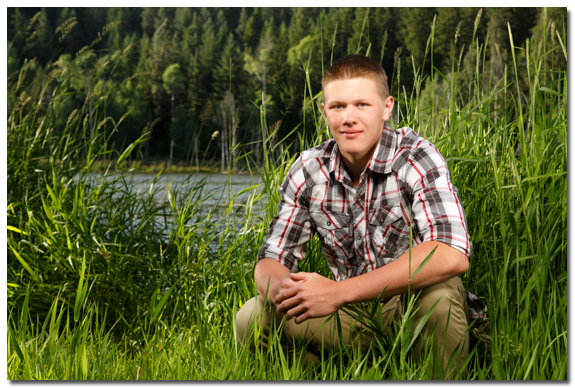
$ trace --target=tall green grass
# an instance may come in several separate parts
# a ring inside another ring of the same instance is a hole
[[[266,351],[257,346],[252,354],[235,339],[235,312],[256,293],[252,275],[255,257],[279,202],[279,187],[295,158],[285,140],[268,137],[263,145],[265,165],[251,165],[254,184],[245,203],[229,191],[222,196],[227,200],[223,218],[215,215],[216,209],[204,209],[204,184],[168,185],[169,199],[166,203],[156,201],[160,175],[150,181],[143,196],[130,181],[128,168],[111,179],[89,173],[94,162],[111,156],[105,145],[109,133],[122,125],[106,117],[105,94],[85,102],[59,127],[58,113],[69,92],[65,78],[48,80],[39,99],[27,99],[24,81],[14,83],[10,95],[21,96],[9,105],[8,136],[8,289],[7,378],[16,380],[53,379],[171,379],[424,379],[435,377],[431,352],[422,360],[413,360],[408,351],[417,330],[408,321],[378,336],[366,353],[344,348],[325,351],[317,368],[303,363],[303,352],[285,352],[275,332]],[[415,87],[409,95],[400,87],[401,75],[395,71],[390,83],[399,107],[392,120],[392,127],[410,126],[433,142],[445,155],[465,208],[474,247],[470,270],[463,278],[466,287],[484,299],[488,306],[490,347],[473,349],[466,362],[467,373],[460,371],[456,377],[475,379],[567,379],[567,72],[547,67],[546,56],[566,46],[561,34],[513,50],[511,66],[503,64],[502,77],[495,79],[485,58],[491,47],[475,37],[461,52],[453,52],[451,73],[435,68],[431,75],[421,74],[422,64],[413,64]],[[327,140],[328,132],[319,107],[321,95],[307,84],[306,96],[316,128],[314,138],[299,137],[302,149]],[[316,238],[307,246],[308,256],[301,269],[329,273]],[[146,139],[145,135],[116,158],[118,165]],[[377,308],[368,323],[378,332]],[[18,79],[25,80],[24,67]],[[267,128],[262,110],[262,128]]]

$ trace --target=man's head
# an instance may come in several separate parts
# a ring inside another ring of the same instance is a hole
[[[326,73],[322,81],[323,91],[323,100],[322,107],[325,119],[332,135],[338,146],[348,169],[362,171],[373,155],[382,133],[386,121],[390,118],[394,103],[393,97],[388,95],[387,84],[385,73],[380,65],[365,57],[357,55],[349,55],[337,61]],[[351,172],[353,179],[360,176]]]
[[[325,73],[322,79],[322,91],[331,82],[337,80],[359,78],[367,78],[372,79],[375,83],[378,93],[384,102],[389,95],[388,80],[384,69],[375,61],[362,55],[355,54],[351,54],[343,57],[336,61]]]

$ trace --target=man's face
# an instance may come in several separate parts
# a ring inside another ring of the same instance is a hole
[[[342,156],[353,164],[363,164],[362,169],[372,157],[383,130],[384,124],[390,117],[394,102],[393,98],[389,96],[384,101],[377,91],[375,81],[369,78],[359,78],[334,80],[324,86],[323,94],[324,100],[322,106],[324,115],[333,137],[337,143]]]

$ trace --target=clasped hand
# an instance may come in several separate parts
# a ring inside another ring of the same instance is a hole
[[[291,273],[289,277],[280,282],[278,291],[273,301],[276,306],[278,313],[286,315],[287,319],[295,318],[295,323],[301,323],[307,319],[321,317],[332,314],[343,306],[343,302],[338,292],[338,283],[316,273],[298,272],[300,273]]]

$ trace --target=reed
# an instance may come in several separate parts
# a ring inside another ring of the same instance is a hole
[[[387,332],[378,329],[377,308],[368,311],[366,324],[380,334],[365,353],[342,348],[325,351],[317,369],[303,363],[301,351],[284,352],[274,332],[268,349],[249,353],[235,338],[235,312],[256,293],[252,275],[255,257],[279,202],[279,188],[295,158],[286,140],[267,137],[263,144],[264,166],[257,166],[244,154],[254,180],[247,201],[242,201],[229,189],[222,193],[206,193],[204,183],[167,184],[168,202],[156,200],[161,173],[147,183],[147,193],[138,192],[122,162],[146,140],[146,133],[119,155],[106,148],[106,138],[123,123],[111,121],[106,115],[105,96],[115,87],[89,98],[66,118],[57,117],[69,91],[64,71],[58,80],[48,80],[38,100],[26,98],[24,82],[14,84],[8,114],[8,261],[7,379],[15,380],[89,379],[128,380],[365,379],[427,379],[433,375],[433,354],[415,362],[408,353],[418,329],[411,326],[409,304],[405,323]],[[468,372],[457,376],[468,379],[559,380],[567,378],[567,71],[547,68],[546,56],[564,47],[565,35],[556,34],[558,45],[528,41],[524,50],[514,49],[510,66],[503,65],[502,77],[496,79],[485,59],[489,44],[480,44],[474,33],[473,42],[466,42],[467,49],[453,53],[449,76],[435,68],[431,74],[422,74],[423,64],[413,63],[414,89],[410,94],[399,86],[403,74],[395,73],[391,83],[399,107],[392,120],[392,127],[410,126],[434,143],[445,156],[465,208],[474,247],[470,270],[462,277],[466,287],[484,299],[488,306],[490,344],[475,347],[466,361]],[[315,133],[314,138],[299,138],[302,149],[323,142],[329,135],[319,107],[321,95],[306,83],[306,104],[311,104]],[[329,273],[317,239],[312,239],[302,269]],[[108,177],[89,172],[105,161],[123,173]],[[220,207],[206,209],[202,202],[206,195],[221,196]],[[263,130],[267,130],[264,111],[260,112]],[[25,80],[26,65],[17,78]],[[427,47],[433,47],[433,33]]]

